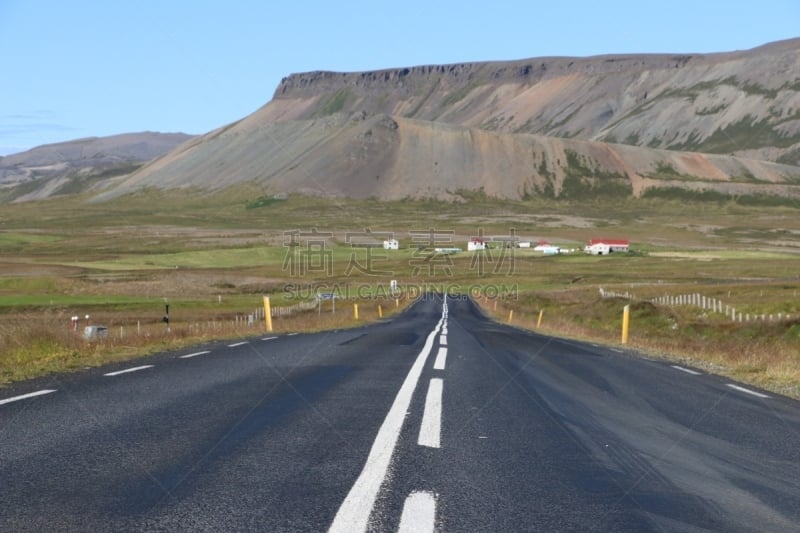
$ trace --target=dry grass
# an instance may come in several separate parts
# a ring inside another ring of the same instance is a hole
[[[79,197],[2,206],[0,243],[0,382],[88,366],[223,338],[238,338],[263,332],[260,322],[248,327],[244,317],[260,305],[261,295],[271,295],[275,306],[311,299],[318,286],[375,286],[389,281],[458,290],[509,287],[517,297],[502,305],[514,306],[516,323],[534,327],[538,309],[546,309],[543,328],[550,333],[619,343],[619,302],[598,299],[598,288],[634,294],[640,301],[667,294],[701,293],[721,300],[746,314],[800,313],[797,243],[800,225],[797,209],[679,201],[550,202],[539,199],[522,202],[497,201],[480,195],[462,203],[410,201],[388,203],[296,197],[258,209],[245,208],[261,191],[233,189],[213,195],[190,192],[148,191],[112,202],[85,204]],[[635,309],[631,345],[647,353],[666,354],[771,387],[784,387],[793,395],[799,382],[796,356],[800,325],[771,328],[734,327],[729,331],[718,326],[720,317],[686,308],[656,309],[642,305]],[[529,250],[518,250],[512,273],[500,261],[500,251],[479,271],[470,252],[453,256],[452,274],[412,274],[410,265],[419,256],[410,232],[435,229],[453,237],[450,244],[465,248],[469,235],[508,235],[512,227],[523,240],[547,239],[571,247],[597,236],[629,237],[638,254],[598,258],[577,254],[546,258]],[[334,273],[292,277],[282,266],[287,253],[287,230],[331,232],[326,251],[330,251]],[[347,231],[394,231],[403,249],[379,258],[375,266],[389,275],[347,274],[345,269],[353,253],[364,254],[346,244]],[[309,313],[274,320],[276,332],[309,331],[352,326],[352,311],[342,299],[335,315]],[[110,328],[107,340],[89,343],[69,330],[70,315],[85,316]],[[377,317],[377,299],[361,299],[361,323]],[[171,332],[160,322],[166,298],[171,304]],[[285,284],[297,284],[303,295],[291,294]],[[510,308],[501,307],[499,318],[505,319]]]
[[[622,309],[625,304],[631,304],[631,319],[630,334],[627,346],[651,357],[687,364],[785,395],[800,398],[800,317],[788,321],[736,323],[716,317],[698,316],[687,311],[653,305],[648,302],[613,299],[588,298],[576,291],[563,292],[551,293],[547,299],[479,300],[481,307],[496,320],[503,322],[511,321],[514,325],[547,334],[617,346],[621,346],[621,329]],[[537,327],[539,310],[544,310],[542,324]]]
[[[233,313],[220,314],[198,313],[179,322],[171,321],[169,326],[157,320],[134,323],[126,322],[126,313],[100,312],[94,315],[94,323],[109,324],[107,337],[100,339],[88,340],[83,337],[83,322],[75,331],[69,325],[69,318],[62,313],[49,316],[32,313],[21,316],[5,317],[0,323],[0,385],[49,373],[71,371],[166,351],[179,349],[213,340],[245,338],[267,333],[265,320],[255,320],[251,324],[246,315]],[[340,302],[335,314],[329,310],[319,313],[315,310],[273,318],[273,333],[312,332],[348,328],[390,317],[408,306],[409,300],[399,301],[398,307],[393,300],[370,299],[360,301]],[[353,303],[358,303],[359,319],[354,318]]]

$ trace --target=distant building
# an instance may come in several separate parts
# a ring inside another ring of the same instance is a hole
[[[383,248],[389,250],[398,250],[399,248],[399,242],[395,239],[390,239],[383,241]]]
[[[531,243],[528,241],[521,241],[518,243],[518,247],[521,248],[531,248]]]
[[[484,239],[478,238],[472,238],[468,243],[467,251],[471,251],[486,250],[486,243]]]
[[[544,254],[558,254],[562,252],[559,246],[552,245],[545,241],[540,241],[533,249]]]
[[[606,255],[615,252],[629,252],[629,241],[621,239],[596,238],[591,240],[584,249],[585,252],[592,255]]]

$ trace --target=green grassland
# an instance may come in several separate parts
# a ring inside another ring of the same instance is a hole
[[[309,301],[319,292],[337,292],[337,314],[310,311],[276,319],[275,327],[283,331],[354,325],[350,306],[359,302],[362,323],[405,304],[423,289],[470,293],[502,321],[512,311],[516,324],[535,328],[539,311],[544,311],[546,332],[618,344],[619,313],[624,303],[634,305],[631,346],[648,353],[695,363],[787,394],[800,395],[800,205],[747,206],[733,200],[637,199],[601,195],[559,200],[537,198],[508,202],[470,193],[460,202],[347,200],[293,196],[281,201],[252,201],[271,196],[256,186],[244,185],[213,194],[196,191],[169,192],[149,190],[100,204],[79,196],[0,206],[0,383],[56,371],[69,370],[218,338],[257,334],[264,324],[249,319],[267,294],[274,306],[286,307]],[[580,249],[592,237],[629,238],[634,252],[598,257],[577,252],[547,257],[527,249],[505,249],[496,241],[486,253],[465,252],[470,236],[493,237],[516,235],[523,240],[547,240],[568,249]],[[653,306],[652,298],[689,293],[716,298],[744,313],[795,317],[767,323],[734,324],[724,316],[695,308]],[[109,339],[89,343],[69,328],[71,316],[85,317],[109,327]],[[376,244],[391,232],[402,244],[398,252],[352,245],[371,230]],[[403,298],[396,303],[386,289],[393,278],[400,284]],[[633,295],[631,299],[600,299],[600,289]],[[452,255],[434,254],[433,247],[460,247],[465,251]],[[170,306],[170,327],[161,322],[167,302]]]

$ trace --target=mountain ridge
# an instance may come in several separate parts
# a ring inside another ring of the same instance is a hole
[[[101,137],[90,137],[38,146],[28,150],[0,158],[0,192],[15,187],[28,190],[17,190],[14,199],[20,201],[45,197],[63,190],[75,192],[75,180],[91,181],[105,176],[129,173],[145,163],[165,154],[195,136],[181,133],[138,132]]]
[[[747,50],[709,54],[627,54],[578,58],[560,57],[424,66],[349,73],[311,72],[284,77],[270,101],[246,117],[189,140],[131,173],[92,185],[97,202],[144,188],[196,188],[213,191],[245,182],[258,184],[266,193],[291,193],[385,199],[432,197],[459,200],[459,191],[483,191],[486,195],[512,199],[533,196],[585,198],[600,194],[638,197],[678,190],[697,195],[765,196],[795,200],[800,196],[800,39],[790,39]],[[30,192],[24,199],[46,196],[48,191]]]
[[[278,120],[298,120],[339,112],[381,113],[512,133],[536,133],[558,137],[574,137],[657,148],[725,153],[792,164],[800,164],[800,39],[790,39],[743,51],[708,54],[636,54],[595,56],[584,58],[562,57],[536,58],[502,62],[457,63],[350,73],[320,71],[290,75],[282,80],[273,97],[259,112]]]

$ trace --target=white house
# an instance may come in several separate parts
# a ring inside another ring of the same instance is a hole
[[[472,251],[485,250],[486,248],[486,244],[484,240],[480,238],[472,238],[468,243],[468,248],[467,246],[468,251]]]
[[[596,243],[588,245],[584,248],[584,252],[591,255],[606,255],[610,253],[610,245],[603,243]]]
[[[389,250],[398,250],[399,248],[399,242],[395,239],[391,239],[383,241],[383,248]]]
[[[592,255],[606,255],[615,252],[629,252],[629,241],[621,239],[604,239],[591,239],[588,245],[584,249],[585,252]]]
[[[531,243],[527,241],[521,241],[518,243],[518,247],[521,248],[531,248]]]
[[[559,254],[561,251],[560,247],[552,245],[545,241],[540,241],[533,249],[544,254]]]

